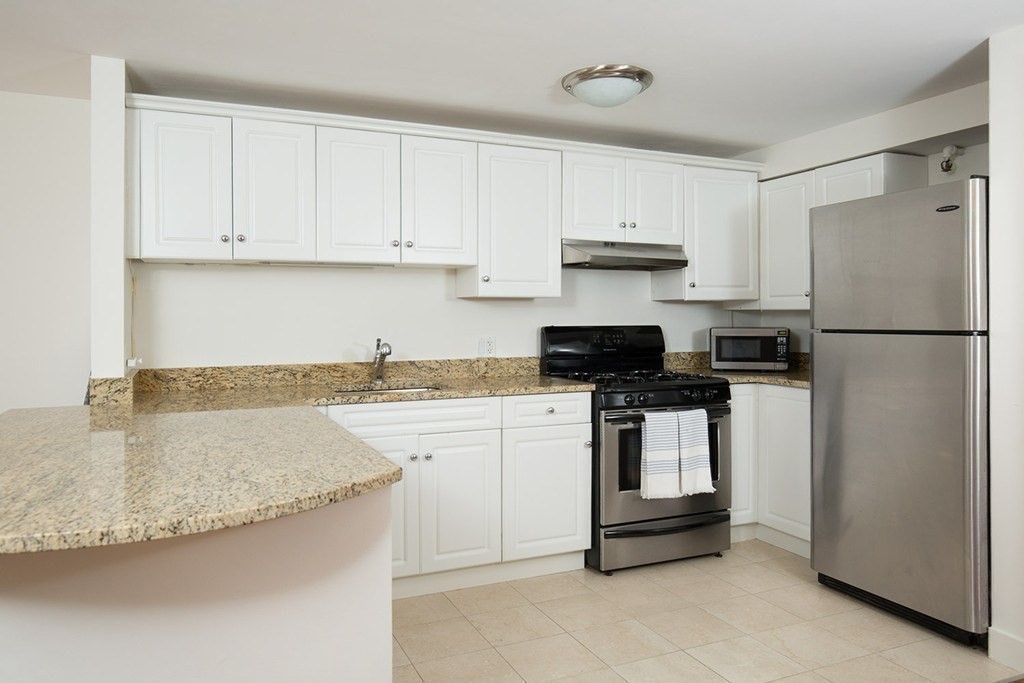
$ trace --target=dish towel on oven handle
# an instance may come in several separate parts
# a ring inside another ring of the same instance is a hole
[[[707,413],[704,408],[675,412],[678,422],[680,465],[680,489],[683,496],[715,492],[711,476],[708,420]]]
[[[642,440],[641,447],[640,489],[641,497],[645,499],[677,498],[683,495],[681,489],[679,423],[675,412],[648,412],[644,416],[641,433]]]

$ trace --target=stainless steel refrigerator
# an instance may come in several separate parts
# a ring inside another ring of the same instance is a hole
[[[987,179],[974,179],[812,209],[812,541],[811,564],[822,582],[968,643],[985,644],[989,618],[988,462]]]

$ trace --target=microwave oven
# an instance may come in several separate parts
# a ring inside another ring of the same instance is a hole
[[[710,341],[711,368],[718,370],[740,370],[781,371],[788,370],[788,363],[790,332],[789,328],[771,327],[769,328],[710,328]]]

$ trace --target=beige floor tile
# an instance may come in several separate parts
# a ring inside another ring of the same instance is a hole
[[[615,588],[622,588],[637,585],[642,585],[650,583],[649,579],[644,576],[642,572],[643,568],[633,568],[615,571],[612,577],[593,569],[588,567],[568,573],[592,590],[599,592]]]
[[[825,683],[827,680],[813,672],[805,672],[792,676],[788,676],[784,678],[777,679],[777,683]]]
[[[877,652],[935,637],[931,632],[899,617],[885,613],[869,607],[862,608],[825,617],[809,622],[872,652]]]
[[[817,582],[817,573],[811,569],[809,560],[800,556],[794,555],[784,557],[780,557],[762,561],[757,563],[779,573],[785,574],[804,581],[815,583]]]
[[[525,605],[475,614],[467,618],[486,639],[494,646],[506,645],[558,634],[564,631],[546,615],[533,605]]]
[[[410,661],[395,638],[393,636],[392,649],[393,656],[392,659],[392,666],[397,667],[406,665],[410,663]]]
[[[683,609],[641,617],[640,621],[681,649],[685,649],[742,636],[742,632],[700,608],[692,607]]]
[[[693,579],[686,578],[669,580],[660,582],[661,585],[690,603],[696,605],[749,594],[739,587],[711,576],[705,578]]]
[[[698,568],[712,575],[724,568],[748,564],[754,561],[747,557],[736,553],[731,551],[723,551],[721,558],[714,555],[710,555],[684,560],[689,565]]]
[[[482,586],[451,591],[444,593],[462,615],[467,615],[530,604],[528,600],[508,583],[496,583]]]
[[[752,563],[722,570],[716,574],[716,578],[723,580],[751,593],[757,593],[802,583],[801,579],[774,571],[758,563]]]
[[[868,651],[832,633],[808,623],[801,623],[755,634],[754,638],[808,669],[813,669],[868,655]]]
[[[392,683],[420,683],[422,680],[413,665],[406,665],[404,666],[393,668],[392,679]]]
[[[805,668],[749,636],[737,638],[689,649],[687,653],[732,683],[762,683],[804,672]]]
[[[683,652],[677,652],[618,666],[614,670],[631,683],[717,683],[726,680],[689,655]]]
[[[435,659],[487,649],[490,645],[464,616],[441,621],[397,628],[394,634],[405,653],[414,664]]]
[[[789,612],[769,603],[754,595],[745,595],[706,604],[700,607],[718,618],[745,633],[755,633],[791,625],[800,622],[800,618]]]
[[[393,627],[411,626],[461,616],[461,614],[442,592],[422,596],[393,600],[392,605],[392,613]]]
[[[795,556],[794,554],[783,549],[760,540],[755,539],[753,540],[739,542],[732,545],[732,551],[736,554],[740,555],[754,562],[758,562],[774,558]]]
[[[680,609],[691,606],[691,603],[654,582],[646,582],[620,588],[615,588],[599,592],[600,596],[634,617],[639,617],[656,613]]]
[[[843,662],[818,669],[814,672],[832,683],[924,683],[929,680],[877,655],[870,655],[864,657]]]
[[[819,584],[801,583],[801,584],[759,593],[759,597],[794,614],[805,620],[817,619],[834,614],[851,611],[863,607],[863,603]]]
[[[660,563],[636,568],[636,571],[650,580],[659,582],[678,579],[697,579],[706,578],[710,575],[694,564],[695,560],[677,560],[679,561]]]
[[[572,633],[573,637],[610,666],[614,666],[675,651],[677,647],[638,621],[630,620],[583,629]]]
[[[526,681],[545,681],[602,670],[607,668],[603,662],[568,634],[563,634],[500,647],[498,651]]]
[[[944,638],[933,638],[881,652],[880,656],[901,666],[936,682],[954,682],[975,683],[999,681],[1015,674],[1014,670],[990,660],[983,652]]]
[[[553,600],[536,604],[536,606],[562,628],[567,631],[573,631],[593,626],[617,622],[629,619],[630,615],[616,607],[596,593],[591,593]]]
[[[523,680],[496,650],[489,649],[478,652],[468,653],[422,663],[416,665],[418,673],[425,683],[519,683]]]
[[[589,588],[575,578],[572,574],[567,572],[511,581],[510,585],[528,600],[533,603],[577,595],[591,592]]]
[[[625,680],[611,669],[604,669],[596,671],[590,672],[558,679],[558,683],[621,683]]]

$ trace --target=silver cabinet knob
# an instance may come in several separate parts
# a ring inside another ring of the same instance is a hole
[[[637,227],[636,223],[635,222],[631,222],[629,225],[630,228],[633,229]]]
[[[555,408],[553,407],[549,407],[546,409],[546,413],[550,415],[555,413]]]
[[[490,277],[485,275],[481,278],[483,282],[488,282],[490,281]]]
[[[409,458],[410,461],[414,461],[418,460],[418,455],[414,453],[410,455]]]
[[[399,247],[400,245],[400,241],[398,240],[394,240],[391,242],[391,246],[395,247]]]
[[[226,234],[225,234],[220,237],[221,242],[226,243],[230,242],[230,236]]]
[[[591,448],[592,446],[592,441],[587,441],[584,443],[584,447],[587,448]]]
[[[620,222],[619,227],[622,228],[626,228],[626,223],[624,222]]]
[[[805,291],[804,294],[805,297],[809,297],[810,296],[810,292],[809,291]]]
[[[236,238],[238,242],[245,242],[246,240],[245,236],[243,234],[239,234]]]
[[[432,460],[432,456],[433,457],[431,453],[428,453],[424,455],[424,459],[428,461]]]
[[[696,286],[695,282],[690,282],[688,286],[691,288],[695,288]]]
[[[413,242],[411,241],[406,241],[405,243],[405,247],[409,248],[413,247]]]

